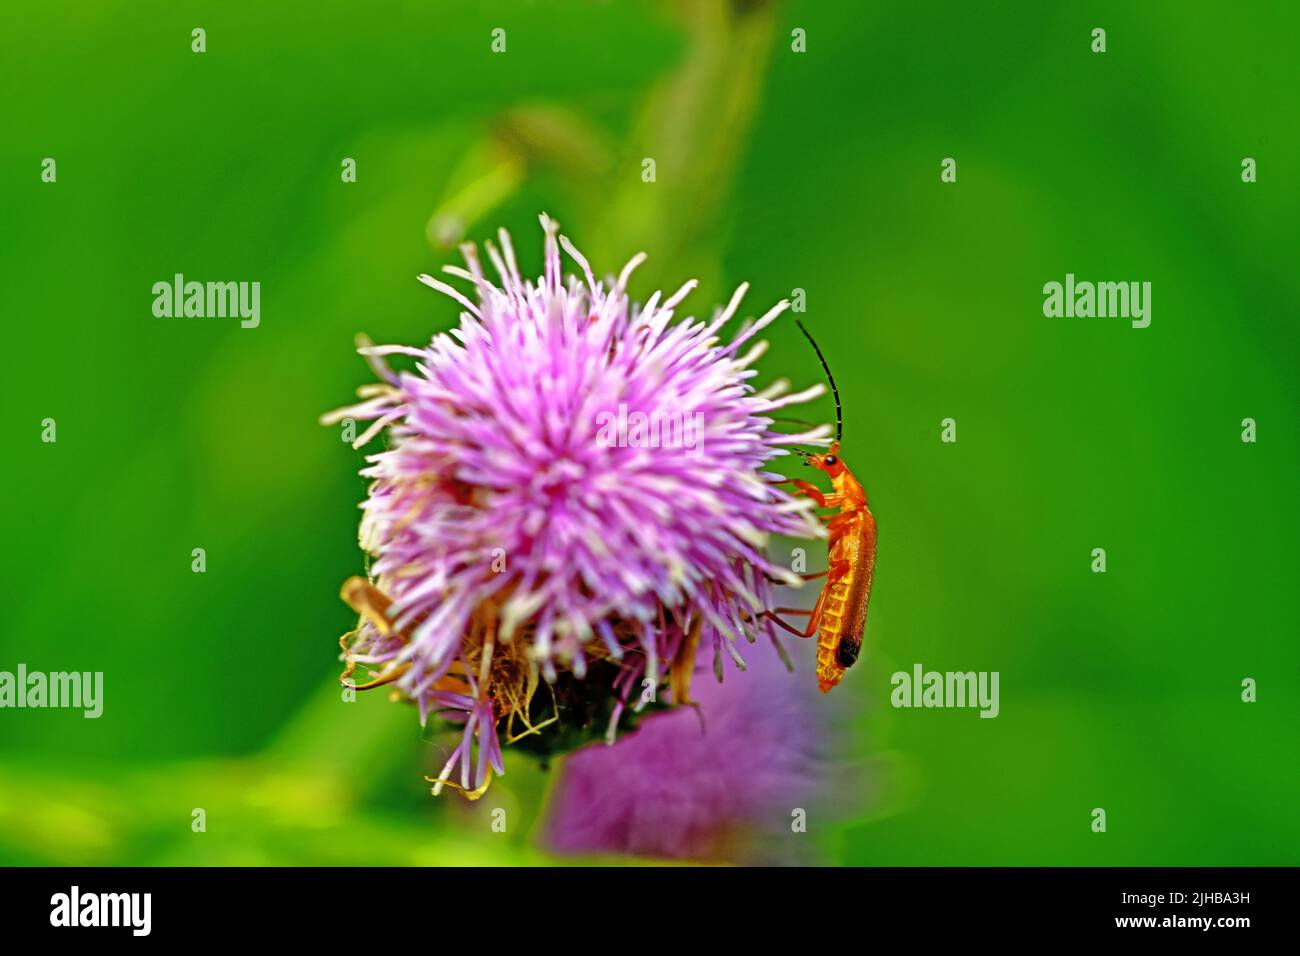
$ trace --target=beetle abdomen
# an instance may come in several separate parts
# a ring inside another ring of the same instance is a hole
[[[874,571],[874,521],[868,513],[863,523],[845,532],[833,548],[832,560],[847,561],[847,571],[829,587],[818,635],[817,672],[819,687],[824,694],[838,684],[847,669],[858,660],[864,635],[866,614]]]

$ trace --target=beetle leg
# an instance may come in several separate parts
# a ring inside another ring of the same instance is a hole
[[[803,611],[799,613],[807,613],[810,617],[808,626],[803,632],[781,619],[777,614],[785,609],[766,610],[760,615],[768,617],[778,625],[788,632],[801,638],[809,638],[815,635],[820,627],[822,612],[827,597],[827,589],[823,589],[812,611]]]
[[[785,479],[780,481],[772,482],[773,485],[789,484],[793,485],[798,493],[810,498],[820,507],[827,507],[827,496],[814,485],[801,479]]]
[[[822,571],[809,574],[805,574],[797,575],[798,578],[804,581],[810,581],[819,579],[824,577],[829,573],[827,569]],[[779,582],[779,579],[767,574],[767,580],[774,582]]]
[[[844,528],[859,516],[853,512],[841,512],[829,517],[827,521],[827,528],[833,539],[844,530]]]
[[[830,592],[830,587],[849,571],[849,561],[834,561],[826,572],[821,572],[827,576],[827,582],[820,593],[814,607],[811,611],[780,608],[764,611],[762,615],[768,617],[788,632],[802,638],[812,638],[819,630],[824,607]],[[807,628],[803,632],[776,616],[780,613],[792,613],[807,614],[811,617]]]

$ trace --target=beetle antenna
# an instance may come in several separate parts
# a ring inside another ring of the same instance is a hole
[[[815,427],[815,423],[804,419],[779,416],[773,416],[773,421],[777,422],[797,424],[809,427]]]
[[[837,388],[828,364],[821,350],[816,342],[800,320],[795,319],[795,323],[812,346],[818,357],[824,370],[830,386],[835,403],[836,413],[836,442],[840,442],[842,435],[842,423],[841,404]]]

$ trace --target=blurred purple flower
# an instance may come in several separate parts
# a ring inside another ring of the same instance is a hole
[[[794,435],[771,431],[772,412],[822,394],[821,385],[790,395],[784,382],[757,394],[748,383],[765,344],[753,338],[789,306],[784,300],[722,345],[718,333],[735,314],[746,286],[710,321],[674,320],[675,309],[696,284],[690,281],[665,300],[657,292],[639,309],[630,302],[625,287],[639,255],[610,283],[598,283],[585,260],[545,215],[545,272],[536,283],[522,279],[507,233],[487,249],[501,286],[486,279],[472,244],[461,247],[468,267],[443,270],[474,285],[476,301],[431,276],[419,279],[462,305],[459,327],[421,347],[360,345],[381,381],[358,390],[363,402],[325,417],[326,423],[351,418],[373,422],[354,444],[360,448],[387,428],[390,447],[367,457],[370,486],[361,527],[361,544],[374,558],[370,581],[350,580],[344,594],[363,615],[358,629],[343,642],[350,670],[359,663],[418,704],[422,723],[432,713],[464,727],[461,739],[436,780],[435,793],[449,783],[477,797],[504,767],[499,735],[553,733],[568,720],[587,730],[597,715],[612,735],[627,704],[647,687],[668,685],[674,704],[686,700],[697,648],[711,649],[719,676],[724,653],[743,668],[737,644],[763,637],[777,643],[772,623],[755,615],[771,605],[771,582],[797,583],[790,571],[768,560],[769,535],[821,536],[807,502],[773,487],[763,465],[792,444],[826,444],[827,428]],[[605,697],[608,707],[574,703],[573,682],[598,671],[583,693]],[[390,354],[414,357],[417,371],[396,373],[386,363]],[[561,246],[586,278],[562,280]]]
[[[770,863],[812,859],[812,838],[791,828],[797,809],[820,817],[833,772],[827,734],[833,714],[806,673],[791,674],[773,655],[756,655],[743,680],[701,680],[697,685],[698,714],[685,707],[648,718],[614,748],[594,744],[571,754],[561,763],[544,822],[543,843],[560,854],[630,854],[657,858]]]

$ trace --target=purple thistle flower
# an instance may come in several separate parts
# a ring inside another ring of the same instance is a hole
[[[372,480],[361,526],[361,546],[374,557],[370,580],[349,580],[343,596],[363,614],[359,628],[342,640],[349,676],[358,662],[378,673],[365,688],[389,683],[418,705],[422,724],[431,714],[464,726],[462,738],[435,782],[478,796],[504,767],[499,732],[510,742],[572,728],[611,740],[624,712],[643,709],[665,685],[674,704],[686,702],[697,650],[710,647],[719,680],[724,653],[744,670],[738,643],[766,636],[782,654],[772,623],[760,615],[771,603],[771,583],[801,583],[764,552],[769,535],[821,536],[808,502],[775,488],[763,466],[790,444],[827,444],[827,427],[793,435],[771,431],[773,411],[821,395],[822,385],[789,395],[784,381],[755,393],[751,366],[766,346],[754,337],[789,306],[784,300],[722,345],[718,334],[737,311],[745,284],[711,321],[672,320],[695,281],[665,299],[657,292],[640,309],[631,305],[625,289],[640,254],[611,282],[598,284],[587,262],[544,214],[545,274],[535,283],[522,279],[508,235],[486,248],[501,285],[486,279],[472,244],[461,247],[468,269],[446,266],[444,271],[474,285],[476,301],[429,275],[419,279],[462,305],[459,327],[421,347],[359,345],[381,381],[358,390],[363,402],[324,417],[326,424],[348,418],[372,421],[353,446],[359,448],[387,428],[390,447],[369,456],[362,474]],[[396,373],[386,364],[389,354],[414,357],[417,371]],[[561,279],[561,246],[586,278]]]

